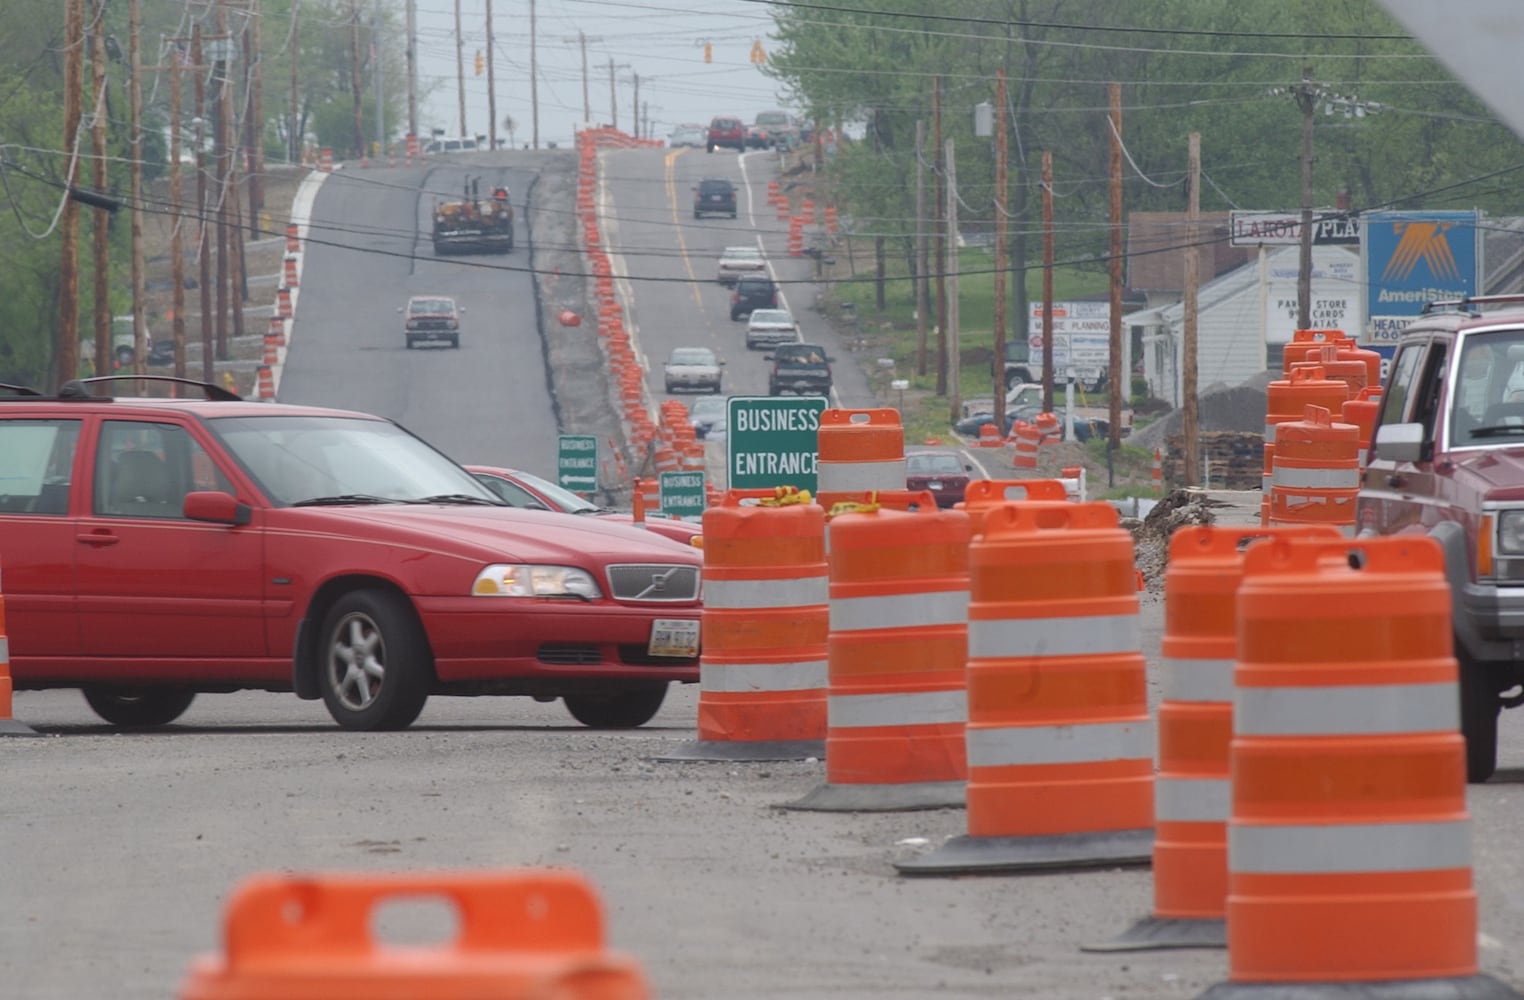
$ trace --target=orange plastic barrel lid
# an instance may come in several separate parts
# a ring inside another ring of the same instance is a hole
[[[237,886],[224,916],[224,953],[195,960],[179,993],[179,1000],[467,1000],[555,997],[559,1000],[645,1000],[650,994],[641,970],[631,958],[605,950],[602,914],[596,894],[587,879],[571,871],[545,870],[474,873],[255,875]],[[388,902],[440,900],[453,907],[460,927],[454,940],[431,946],[393,946],[376,941],[371,927],[377,909]]]

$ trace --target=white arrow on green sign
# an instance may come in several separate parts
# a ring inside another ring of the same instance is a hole
[[[666,516],[701,522],[706,505],[705,474],[701,471],[675,472],[661,472],[659,479],[659,493],[661,513]]]
[[[557,479],[559,486],[577,493],[590,494],[596,492],[598,485],[598,437],[591,435],[560,435],[558,439]]]
[[[734,489],[766,489],[785,485],[814,493],[817,489],[818,427],[828,401],[822,397],[733,396],[728,399],[727,462],[727,487]]]

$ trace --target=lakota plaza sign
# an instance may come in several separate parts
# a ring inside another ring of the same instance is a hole
[[[827,402],[823,397],[756,397],[732,396],[727,402],[727,486],[733,489],[767,489],[783,485],[814,492],[817,488],[818,430]]]
[[[1230,244],[1236,246],[1300,245],[1302,219],[1300,212],[1232,211],[1230,215]],[[1312,244],[1317,245],[1358,245],[1361,241],[1361,224],[1359,216],[1328,210],[1320,210],[1313,213]]]

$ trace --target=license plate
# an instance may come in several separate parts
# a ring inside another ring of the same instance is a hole
[[[940,490],[943,486],[941,481],[929,481],[926,487],[931,490]]]
[[[690,658],[697,656],[699,651],[700,622],[696,620],[657,619],[653,621],[648,648],[648,655]]]

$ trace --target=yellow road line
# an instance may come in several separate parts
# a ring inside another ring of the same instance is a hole
[[[693,269],[682,233],[682,221],[679,214],[674,182],[674,166],[676,158],[686,152],[687,148],[681,148],[667,153],[665,157],[665,185],[674,224],[674,232],[681,258],[688,275],[695,300],[702,312],[703,306],[699,282]]]

